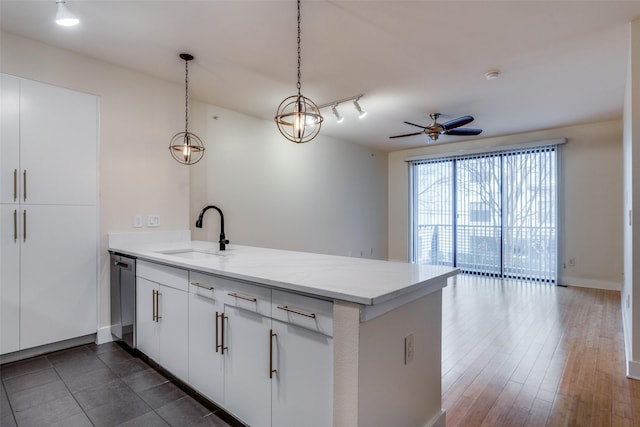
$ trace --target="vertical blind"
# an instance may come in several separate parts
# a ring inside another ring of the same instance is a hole
[[[534,280],[555,283],[557,274],[556,204],[557,186],[557,146],[546,146],[537,148],[417,161],[411,162],[412,180],[412,258],[414,262],[459,267],[463,272],[488,276]]]

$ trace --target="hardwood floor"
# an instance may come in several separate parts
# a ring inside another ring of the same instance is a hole
[[[526,282],[506,281],[461,275],[443,291],[443,348],[442,397],[448,427],[497,426],[640,426],[640,382],[625,377],[625,353],[619,292],[572,287],[566,288]]]

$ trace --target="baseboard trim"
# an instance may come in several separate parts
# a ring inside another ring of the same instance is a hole
[[[635,361],[627,359],[627,374],[626,376],[631,379],[638,380],[640,380],[640,362]]]
[[[622,283],[588,279],[576,277],[564,276],[565,277],[560,277],[559,282],[562,285],[576,287],[581,287],[598,289],[618,291],[622,291]]]
[[[96,341],[96,334],[90,334],[88,335],[74,338],[45,345],[26,349],[11,353],[0,355],[0,363],[3,364],[21,360],[64,349],[86,344],[93,343]]]
[[[446,427],[446,411],[442,408],[439,413],[432,418],[425,426],[426,427]]]
[[[98,345],[113,341],[113,337],[111,333],[111,327],[109,326],[105,326],[107,327],[102,327],[98,329],[96,339],[96,344],[99,344]]]

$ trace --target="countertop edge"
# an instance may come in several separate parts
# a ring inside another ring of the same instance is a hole
[[[110,247],[109,251],[138,259],[198,272],[206,274],[210,274],[288,291],[328,300],[339,300],[366,306],[375,306],[388,303],[399,298],[421,293],[421,290],[429,289],[425,294],[434,292],[447,286],[447,279],[459,274],[460,270],[452,267],[447,271],[429,278],[395,290],[372,297],[366,297],[318,287],[312,287],[302,284],[285,282],[262,277],[258,277],[227,270],[223,270],[202,265],[196,261],[180,259],[176,257],[168,257],[156,250],[141,248]],[[376,262],[385,263],[393,261],[370,260]],[[317,254],[307,254],[312,256]]]

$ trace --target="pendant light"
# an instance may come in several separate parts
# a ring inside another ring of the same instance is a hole
[[[180,163],[187,165],[191,165],[196,163],[202,159],[205,148],[199,137],[193,133],[189,132],[188,126],[189,124],[189,98],[188,75],[188,63],[195,58],[190,54],[186,53],[182,53],[178,56],[185,61],[185,131],[177,133],[172,139],[170,144],[169,149],[174,159]]]
[[[290,141],[297,143],[305,143],[315,138],[320,130],[323,119],[318,108],[315,103],[301,94],[301,69],[300,24],[301,20],[300,16],[300,0],[297,0],[297,94],[284,99],[278,108],[277,113],[274,119],[281,134]]]

